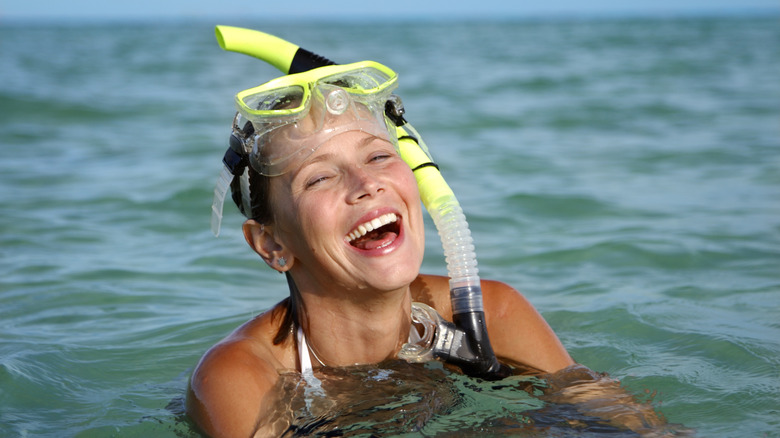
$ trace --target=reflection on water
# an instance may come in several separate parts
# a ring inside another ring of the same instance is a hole
[[[523,436],[664,436],[689,435],[688,431],[669,425],[656,414],[651,400],[639,400],[622,390],[617,382],[578,365],[552,375],[530,375],[519,372],[511,377],[495,382],[472,379],[447,369],[437,362],[411,364],[401,361],[388,361],[378,365],[320,369],[316,374],[322,385],[314,390],[298,373],[285,374],[278,383],[277,412],[261,423],[257,436],[446,436],[506,435]]]

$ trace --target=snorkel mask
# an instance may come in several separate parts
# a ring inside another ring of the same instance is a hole
[[[344,132],[360,131],[390,142],[399,150],[394,115],[403,112],[400,99],[391,93],[397,88],[397,73],[383,65],[371,60],[344,65],[331,65],[277,78],[262,85],[239,92],[235,98],[238,111],[234,119],[230,146],[223,160],[225,166],[219,180],[212,209],[212,231],[218,236],[221,222],[224,199],[233,177],[246,178],[246,166],[250,164],[256,172],[267,177],[280,176],[298,167],[325,142]],[[242,182],[243,208],[245,212],[251,211],[248,196],[248,183]],[[251,123],[251,129],[247,129],[247,123]]]
[[[376,62],[367,61],[345,65],[332,65],[275,79],[263,85],[237,93],[236,100],[239,115],[254,126],[254,134],[246,140],[250,163],[257,172],[268,177],[281,175],[297,167],[322,144],[338,134],[355,130],[365,132],[397,144],[395,128],[385,115],[385,107],[391,93],[397,86],[397,75],[390,69]],[[234,122],[234,133],[238,132],[241,120]]]

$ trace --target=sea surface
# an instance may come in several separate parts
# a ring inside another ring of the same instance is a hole
[[[341,23],[197,22],[0,24],[0,437],[193,436],[194,432],[182,414],[183,396],[191,371],[203,353],[228,332],[288,295],[283,277],[268,269],[243,241],[238,210],[227,204],[222,235],[216,239],[209,230],[212,195],[234,115],[233,94],[279,74],[256,59],[219,50],[212,31],[215,24],[246,26],[273,33],[341,63],[372,58],[397,70],[408,118],[422,134],[466,212],[475,241],[481,276],[512,283],[539,309],[578,363],[617,380],[640,401],[651,404],[666,420],[704,437],[780,437],[780,16],[748,17],[561,19],[478,22],[411,22]],[[298,432],[421,436],[516,433],[531,436],[626,435],[622,432],[588,425],[574,409],[535,397],[520,378],[496,386],[432,367],[412,369],[394,365],[355,371],[367,397],[376,394],[366,382],[390,382],[403,389],[349,419],[331,416],[300,425]],[[424,272],[446,274],[440,243],[429,220]]]

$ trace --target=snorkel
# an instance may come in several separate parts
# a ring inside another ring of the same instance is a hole
[[[437,358],[456,365],[468,375],[488,379],[499,379],[508,375],[508,368],[498,362],[490,343],[486,327],[481,288],[473,242],[465,216],[453,192],[443,178],[421,138],[414,128],[404,120],[400,99],[388,101],[387,108],[388,116],[396,123],[399,149],[401,156],[414,172],[422,201],[432,218],[441,238],[447,265],[453,314],[453,324],[442,319],[435,313],[418,312],[413,318],[419,323],[427,326],[430,337],[424,348],[414,344],[406,344],[398,356],[411,361],[422,361]],[[335,63],[280,38],[258,31],[228,26],[217,26],[215,32],[220,47],[226,50],[245,54],[267,62],[286,74],[298,73]]]

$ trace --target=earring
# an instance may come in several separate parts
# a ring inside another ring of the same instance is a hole
[[[284,257],[281,257],[278,259],[278,263],[280,267],[284,267],[286,265],[286,261]]]

